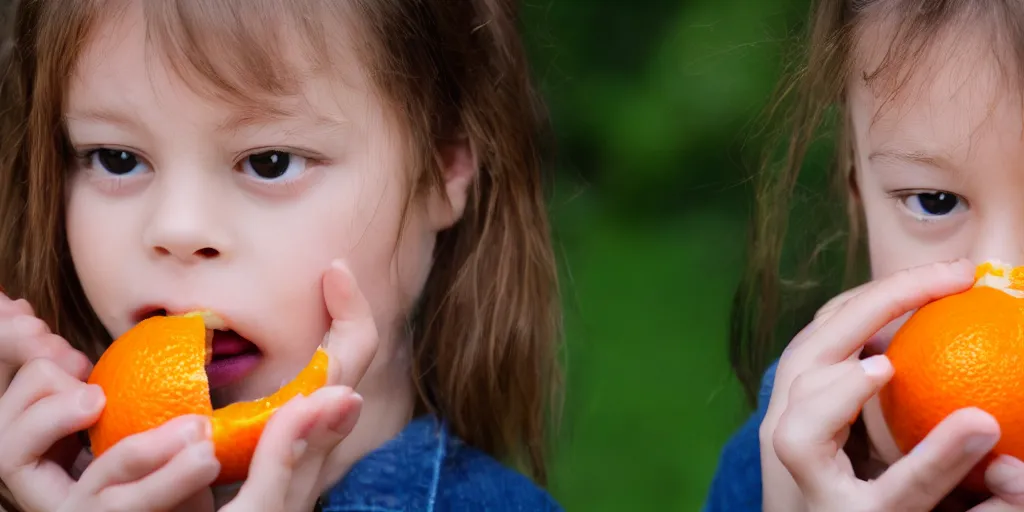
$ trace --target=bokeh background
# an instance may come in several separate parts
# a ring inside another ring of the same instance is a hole
[[[656,510],[698,511],[703,502],[723,444],[749,413],[740,388],[729,368],[727,353],[730,302],[742,267],[752,194],[748,179],[761,152],[758,123],[782,70],[787,48],[803,29],[808,10],[806,0],[524,0],[521,11],[535,75],[548,104],[558,149],[552,162],[557,181],[551,207],[562,264],[567,337],[567,397],[550,490],[568,511]]]

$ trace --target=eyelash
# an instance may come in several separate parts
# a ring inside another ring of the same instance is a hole
[[[326,163],[326,159],[310,152],[292,148],[267,147],[254,149],[241,154],[234,159],[236,163],[232,166],[233,170],[240,173],[246,159],[255,155],[271,152],[280,152],[306,159],[306,167],[301,177],[292,179],[280,181],[260,180],[253,179],[263,187],[272,187],[276,190],[284,192],[292,191],[300,185],[307,171],[312,167],[317,167]],[[78,168],[89,169],[92,165],[92,160],[98,151],[108,150],[123,151],[136,157],[140,163],[151,168],[147,158],[139,152],[123,148],[108,146],[98,146],[75,150],[75,157]],[[118,190],[129,177],[115,175],[103,171],[104,176],[96,178],[105,181],[112,191]]]
[[[946,190],[928,189],[903,189],[894,191],[887,193],[889,197],[898,201],[900,207],[907,210],[906,213],[919,222],[928,223],[937,222],[943,220],[953,214],[958,206],[962,206],[969,209],[969,203],[966,198],[960,195]],[[905,204],[907,198],[925,194],[931,194],[935,195],[944,194],[951,196],[957,200],[957,205],[949,212],[944,214],[926,215],[917,214],[909,210],[909,206]]]

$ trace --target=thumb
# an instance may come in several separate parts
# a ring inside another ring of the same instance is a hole
[[[1005,502],[1024,508],[1024,462],[1014,457],[1002,455],[995,459],[987,468],[985,474],[985,482],[994,495]]]
[[[329,357],[327,385],[343,385],[354,389],[365,373],[376,352],[378,345],[378,334],[371,307],[360,290],[353,274],[342,260],[334,260],[323,277],[323,290],[325,302],[332,320],[330,329],[322,343]]]

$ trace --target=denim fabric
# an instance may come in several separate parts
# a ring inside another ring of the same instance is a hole
[[[360,460],[336,486],[329,490],[322,502],[324,512],[365,512],[528,511],[558,511],[562,510],[549,494],[521,474],[504,466],[488,455],[468,445],[450,433],[445,424],[432,415],[416,418],[398,436]]]
[[[724,447],[702,512],[760,512],[762,508],[762,490],[759,435],[759,427],[765,416],[771,394],[778,362],[776,361],[768,368],[762,379],[757,401],[757,409],[731,438]]]

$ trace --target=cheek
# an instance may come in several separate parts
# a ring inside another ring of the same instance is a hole
[[[122,259],[130,256],[130,250],[127,246],[122,222],[115,223],[111,221],[111,214],[108,203],[95,196],[87,187],[76,185],[73,180],[69,185],[70,191],[66,210],[65,229],[74,268],[89,303],[108,330],[113,330],[118,300],[122,293],[119,288],[124,286],[123,269],[119,267]]]
[[[420,206],[415,202],[403,213],[406,197],[403,187],[393,181],[386,182],[370,177],[348,190],[357,191],[344,200],[337,195],[324,205],[321,216],[313,215],[314,220],[303,229],[307,232],[303,241],[296,244],[315,261],[308,261],[302,268],[326,269],[333,258],[344,258],[357,278],[360,289],[374,310],[379,330],[388,331],[391,326],[404,323],[405,317],[419,295],[430,268],[434,236],[429,230]]]

